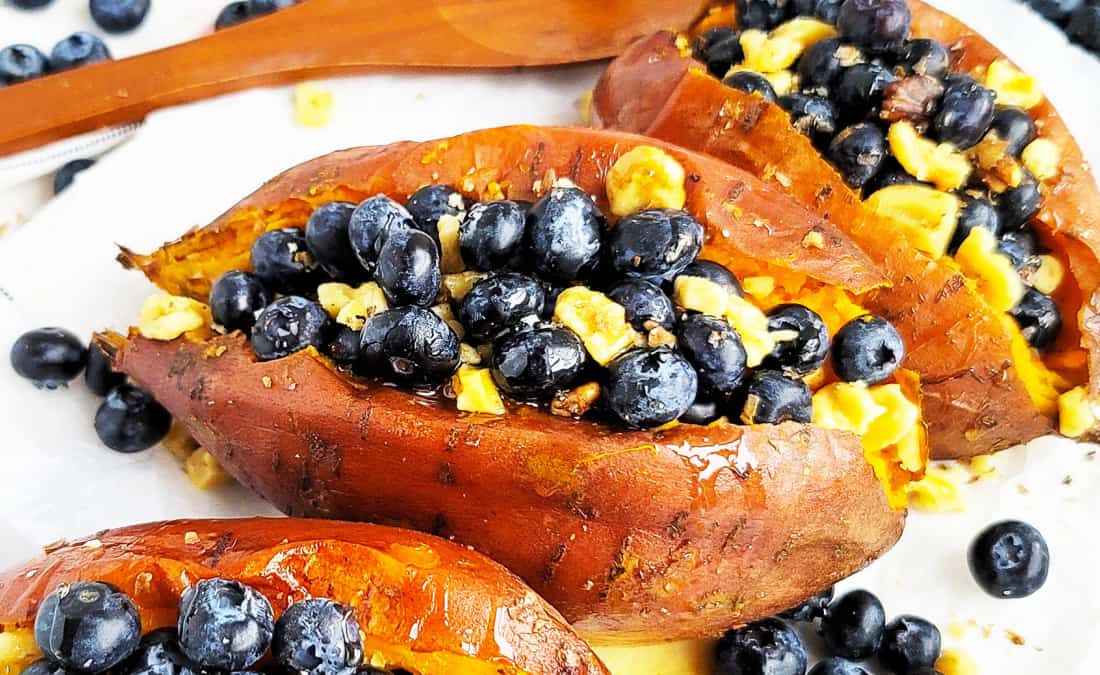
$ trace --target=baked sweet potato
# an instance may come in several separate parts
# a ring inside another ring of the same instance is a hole
[[[583,633],[621,641],[650,641],[705,636],[777,612],[862,567],[892,545],[902,528],[905,483],[920,476],[923,457],[905,459],[897,446],[867,458],[857,436],[792,422],[776,426],[686,425],[652,431],[626,431],[594,421],[551,416],[543,409],[518,404],[499,417],[458,413],[449,400],[431,400],[338,370],[311,348],[277,360],[259,362],[241,333],[158,341],[136,335],[102,337],[120,369],[155,396],[236,478],[289,514],[398,523],[474,546],[523,577]],[[578,129],[515,127],[469,133],[445,140],[342,151],[301,165],[279,176],[212,223],[147,256],[124,251],[121,259],[169,292],[205,300],[213,278],[230,269],[248,269],[250,242],[265,230],[304,223],[315,207],[338,198],[356,202],[380,192],[400,200],[427,183],[451,184],[470,196],[533,199],[559,179],[567,179],[606,205],[605,178],[619,156],[653,141],[626,134]],[[867,257],[824,219],[739,169],[656,142],[686,170],[686,210],[706,225],[704,255],[745,274],[773,275],[779,293],[803,291],[831,304],[875,288],[883,279]],[[899,370],[898,381],[913,402],[920,398],[915,378]]]
[[[128,594],[140,612],[143,632],[175,625],[181,593],[196,581],[214,576],[239,581],[265,594],[278,615],[295,601],[320,596],[354,607],[364,637],[365,661],[378,668],[401,669],[425,675],[454,672],[556,674],[606,674],[600,660],[549,605],[504,568],[467,548],[419,533],[367,524],[279,519],[242,519],[238,520],[191,520],[146,524],[102,532],[88,538],[50,545],[43,556],[0,576],[0,634],[7,636],[0,672],[16,675],[27,660],[36,658],[31,631],[39,604],[61,584],[84,580],[108,582]],[[22,662],[14,645],[27,644]]]
[[[777,186],[829,218],[883,265],[893,284],[867,296],[868,307],[894,321],[910,348],[905,365],[921,374],[934,458],[974,456],[1014,445],[1054,430],[1059,410],[1058,394],[1083,384],[1093,402],[1100,396],[1100,295],[1096,295],[1100,279],[1100,195],[1083,155],[1051,103],[1047,99],[1029,110],[1041,133],[1062,151],[1058,177],[1043,184],[1043,208],[1033,220],[1043,245],[1067,270],[1066,278],[1053,296],[1066,320],[1059,339],[1043,356],[1026,346],[1016,325],[1001,312],[989,306],[950,259],[935,260],[906,244],[889,218],[871,211],[779,106],[724,85],[693,59],[687,38],[664,32],[638,42],[609,66],[594,92],[595,125],[643,133],[713,155],[743,168]],[[979,75],[1003,54],[972,29],[919,0],[910,0],[913,37],[937,39],[949,47],[952,70]],[[732,7],[719,10],[702,24],[703,28],[733,22]],[[1073,435],[1095,439],[1097,430],[1087,410],[1088,422]]]

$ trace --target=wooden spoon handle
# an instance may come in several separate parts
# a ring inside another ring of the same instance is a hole
[[[356,72],[378,67],[502,67],[547,65],[612,57],[636,38],[662,28],[685,28],[703,9],[707,0],[519,0],[308,0],[286,10],[188,42],[126,59],[95,64],[0,90],[0,156],[82,132],[141,119],[152,110],[257,86],[281,84],[313,77]]]

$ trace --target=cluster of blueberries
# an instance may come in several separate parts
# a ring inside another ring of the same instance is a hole
[[[963,151],[976,145],[992,130],[1007,144],[1005,152],[1018,159],[1026,146],[1037,137],[1037,126],[1029,113],[1021,108],[995,105],[996,94],[964,73],[951,73],[948,47],[932,39],[910,39],[911,11],[906,0],[737,0],[739,29],[770,29],[791,18],[807,15],[838,26],[839,36],[814,43],[796,63],[800,90],[780,97],[766,78],[750,70],[727,72],[744,59],[738,27],[709,29],[696,39],[693,54],[729,87],[757,94],[789,111],[794,126],[807,135],[854,189],[862,189],[865,196],[890,185],[921,184],[891,156],[885,132],[895,115],[882,109],[888,91],[905,97],[907,114],[936,141],[950,143]],[[1025,169],[1020,184],[995,194],[979,180],[958,195],[964,204],[948,251],[954,254],[974,227],[985,228],[999,238],[999,248],[1021,273],[1037,267],[1042,248],[1030,222],[1042,206],[1038,180]],[[1032,287],[1012,312],[1032,347],[1042,350],[1052,346],[1060,333],[1063,319],[1054,300]],[[1100,25],[1100,4],[1089,0],[1095,11]]]
[[[460,364],[460,341],[453,328],[430,307],[442,301],[439,222],[445,215],[459,220],[458,243],[464,265],[485,274],[452,309],[474,347],[491,348],[490,370],[497,387],[514,400],[544,402],[581,381],[596,380],[603,385],[605,408],[628,427],[649,428],[677,420],[704,424],[725,414],[748,423],[809,422],[812,394],[801,377],[821,367],[830,351],[830,335],[820,316],[802,305],[783,305],[771,310],[769,330],[793,332],[798,337],[781,342],[760,369],[751,372],[741,337],[724,318],[679,310],[665,292],[680,275],[706,278],[734,296],[744,295],[737,278],[721,264],[698,260],[705,228],[688,213],[671,209],[647,209],[625,216],[611,228],[590,195],[573,186],[554,187],[535,204],[506,200],[470,204],[449,185],[428,185],[411,194],[406,207],[382,194],[359,203],[335,202],[316,208],[305,227],[270,230],[255,240],[251,250],[252,272],[230,271],[215,281],[208,299],[215,322],[230,330],[250,331],[252,348],[260,360],[278,359],[312,345],[356,373],[419,389],[433,389],[447,382]],[[625,308],[626,318],[643,336],[658,326],[674,336],[676,344],[632,348],[600,370],[590,362],[582,338],[551,320],[559,294],[575,284],[602,291]],[[877,383],[891,376],[905,351],[895,328],[883,319],[863,316],[839,331],[832,345],[833,369],[844,380]],[[372,279],[380,286],[391,308],[368,318],[360,331],[332,323],[314,296],[319,283],[333,279],[354,284]]]
[[[201,673],[234,673],[250,675],[269,651],[277,672],[326,675],[390,675],[363,665],[364,647],[354,610],[326,598],[309,598],[291,605],[276,622],[270,601],[256,589],[235,581],[213,578],[199,581],[185,591],[180,601],[177,627],[157,629],[142,637],[140,615],[131,598],[114,586],[93,580],[64,585],[45,598],[36,615],[33,635],[44,656],[23,670],[23,675],[53,675],[108,673],[115,675],[197,675]]]
[[[1100,54],[1100,3],[1096,0],[1021,0],[1045,18],[1061,28],[1071,40],[1095,54]]]
[[[941,653],[941,633],[934,624],[918,616],[902,615],[887,624],[883,605],[875,595],[865,590],[853,590],[833,600],[834,591],[830,588],[776,618],[767,619],[726,633],[718,643],[716,655],[716,675],[743,675],[749,673],[766,673],[770,675],[806,675],[808,660],[804,640],[791,624],[810,624],[815,628],[829,657],[813,666],[808,675],[869,675],[859,663],[875,655],[885,671],[897,675],[936,675],[935,664]],[[968,555],[971,573],[982,589],[996,598],[1023,598],[1037,591],[1046,580],[1049,564],[1049,552],[1042,536],[1034,527],[1019,521],[1004,521],[987,527],[971,544]]]

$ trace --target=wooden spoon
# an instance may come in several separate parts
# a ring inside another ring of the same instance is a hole
[[[121,60],[99,63],[0,89],[0,155],[28,149],[57,139],[111,125],[140,120],[153,110],[247,88],[384,67],[470,67],[491,68],[549,65],[613,57],[634,39],[663,28],[685,29],[703,10],[708,0],[307,0],[290,8],[183,44]]]

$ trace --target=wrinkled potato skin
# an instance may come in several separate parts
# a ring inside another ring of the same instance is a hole
[[[181,593],[197,580],[218,576],[243,582],[264,593],[279,615],[293,602],[310,597],[327,597],[355,607],[360,629],[364,631],[367,659],[381,657],[387,664],[427,675],[456,672],[563,675],[606,675],[606,668],[556,611],[503,567],[464,547],[419,533],[367,524],[281,519],[199,520],[155,523],[102,532],[86,539],[48,546],[44,556],[0,576],[0,629],[31,628],[40,601],[61,584],[90,579],[111,583],[131,596],[141,614],[143,632],[175,624]]]
[[[872,309],[890,318],[902,333],[910,350],[906,366],[921,373],[926,417],[930,424],[933,457],[942,458],[973,456],[1012,446],[1054,430],[1052,420],[1036,408],[1011,362],[1009,333],[953,267],[937,263],[898,240],[889,224],[863,208],[858,197],[804,136],[792,127],[783,109],[724,86],[676,47],[672,33],[662,33],[638,42],[608,67],[595,92],[594,109],[598,125],[649,134],[715,156],[764,177],[784,176],[783,185],[789,193],[837,223],[884,266],[894,286],[873,293],[865,300]],[[1040,123],[1041,133],[1063,149],[1063,173],[1051,187],[1039,216],[1046,244],[1067,255],[1074,279],[1058,294],[1062,306],[1083,307],[1078,317],[1069,316],[1059,347],[1084,346],[1088,351],[1089,388],[1095,398],[1100,392],[1100,296],[1095,291],[1100,284],[1100,196],[1080,150],[1048,100],[1031,111]],[[916,0],[911,0],[914,36],[938,38],[952,49],[953,68],[969,72],[1004,55],[959,21]]]

